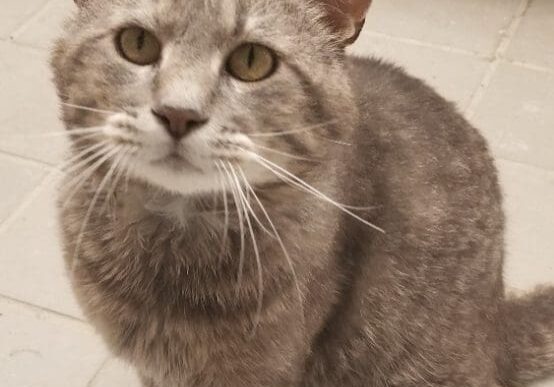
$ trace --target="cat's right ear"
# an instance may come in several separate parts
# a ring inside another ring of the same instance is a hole
[[[337,34],[344,45],[352,44],[359,35],[364,25],[367,12],[373,0],[318,0],[324,7],[327,14],[327,19],[330,25]]]

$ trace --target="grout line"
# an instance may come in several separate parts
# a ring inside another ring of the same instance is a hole
[[[554,74],[554,68],[547,67],[521,61],[504,58],[503,57],[502,61],[509,64],[527,69],[550,74]]]
[[[46,162],[30,158],[14,153],[8,151],[0,150],[0,157],[3,158],[10,159],[19,163],[30,166],[36,167],[43,170],[43,171],[50,172],[56,169],[55,165],[50,164]]]
[[[521,0],[517,10],[513,19],[503,35],[495,52],[492,60],[479,86],[473,95],[470,103],[465,112],[465,116],[470,120],[472,119],[476,112],[477,105],[482,101],[486,91],[491,83],[495,73],[503,57],[510,45],[519,27],[524,16],[529,8],[531,0]]]
[[[82,319],[60,312],[56,311],[52,309],[41,306],[25,301],[9,296],[0,293],[0,299],[1,299],[26,307],[26,308],[35,310],[66,319],[85,325],[90,326],[88,322]]]
[[[4,221],[0,222],[0,234],[4,233],[19,217],[23,213],[25,212],[38,197],[48,185],[52,183],[52,179],[53,179],[60,173],[56,170],[53,170],[45,176],[41,181],[36,188],[33,189],[30,193],[25,196],[21,203]]]
[[[17,159],[21,161],[25,161],[29,163],[33,163],[36,165],[41,165],[46,168],[50,170],[55,169],[60,162],[46,161],[36,158],[31,157],[13,152],[5,149],[0,149],[0,153],[2,156],[9,157],[13,159]]]
[[[47,52],[51,48],[44,46],[35,45],[32,43],[28,43],[13,39],[14,38],[10,38],[8,39],[0,39],[0,42],[5,43],[7,43],[18,48],[19,48],[30,51],[31,52]]]
[[[38,19],[42,14],[54,0],[44,0],[46,1],[33,12],[23,21],[9,34],[10,40],[16,39],[18,35],[25,31],[28,26]]]
[[[499,157],[495,157],[495,160],[506,162],[533,169],[535,169],[548,174],[554,174],[554,170],[550,168],[530,163],[525,162],[518,160],[505,157],[497,156]]]
[[[491,56],[489,56],[473,51],[455,47],[433,43],[422,41],[415,39],[395,36],[371,30],[365,30],[362,34],[366,36],[384,38],[398,42],[417,46],[421,47],[430,48],[450,53],[454,53],[474,57],[485,60],[492,60]]]
[[[40,51],[42,52],[47,51],[51,48],[47,46],[42,46],[31,43],[26,42],[14,39],[11,39],[7,41],[16,46],[19,47],[30,50],[35,51]]]
[[[95,382],[97,381],[98,377],[106,365],[107,365],[111,358],[111,356],[108,356],[100,365],[99,367],[93,375],[92,377],[86,385],[86,387],[93,387]]]

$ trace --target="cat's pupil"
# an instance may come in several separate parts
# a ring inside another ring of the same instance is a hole
[[[255,60],[255,54],[254,47],[251,45],[250,44],[248,55],[248,67],[251,68],[252,68]]]
[[[138,37],[137,38],[137,50],[141,52],[144,47],[145,41],[145,35],[146,37],[145,31],[141,31]]]

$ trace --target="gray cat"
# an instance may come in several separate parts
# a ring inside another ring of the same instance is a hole
[[[134,364],[147,387],[250,387],[521,386],[554,373],[554,289],[544,288],[520,299],[505,299],[502,276],[504,221],[496,170],[483,137],[460,116],[454,107],[421,82],[388,63],[345,56],[344,47],[358,36],[370,0],[79,0],[79,12],[67,25],[64,37],[57,44],[52,63],[73,150],[59,200],[66,261],[74,289],[86,313],[116,355]]]

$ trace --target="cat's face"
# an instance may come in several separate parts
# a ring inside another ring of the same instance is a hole
[[[80,157],[90,166],[105,160],[117,168],[128,168],[133,177],[174,192],[190,194],[219,190],[229,180],[247,178],[253,185],[282,180],[283,176],[269,171],[277,165],[295,174],[329,156],[336,144],[329,140],[341,140],[352,128],[356,115],[343,63],[344,55],[331,31],[322,19],[323,11],[314,2],[290,0],[86,0],[80,12],[68,26],[66,36],[58,43],[53,61],[59,93],[64,103],[64,118],[76,151],[91,149]]]

